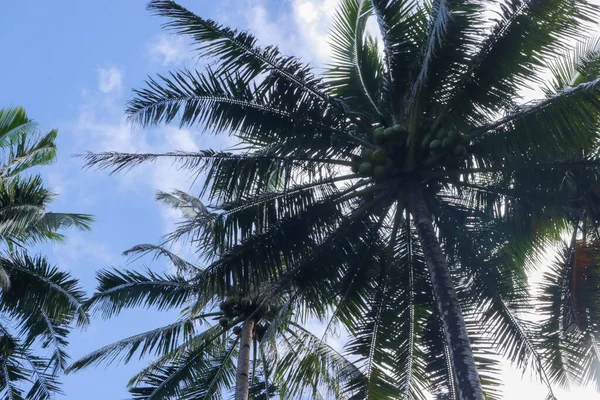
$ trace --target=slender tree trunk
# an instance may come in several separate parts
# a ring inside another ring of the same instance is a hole
[[[419,188],[409,194],[409,210],[413,217],[422,245],[439,311],[442,318],[445,337],[449,348],[450,360],[455,376],[460,399],[465,400],[483,400],[484,398],[475,364],[473,355],[465,324],[458,300],[451,278],[447,259],[443,252],[433,226],[432,220]]]
[[[236,377],[235,400],[248,400],[249,396],[249,381],[250,359],[250,352],[254,327],[255,322],[253,318],[249,318],[243,323],[240,335],[240,348],[238,358]]]

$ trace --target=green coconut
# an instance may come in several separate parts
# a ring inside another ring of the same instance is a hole
[[[445,147],[449,147],[452,143],[452,140],[449,138],[445,138],[442,142],[442,147],[447,148]]]
[[[241,334],[242,329],[239,325],[234,327],[233,326],[232,333],[238,336]]]
[[[365,161],[370,161],[371,157],[373,153],[373,150],[365,148],[362,152],[361,155],[362,159]]]
[[[351,167],[352,172],[354,173],[358,173],[359,171],[359,164],[353,164]]]
[[[364,174],[371,174],[373,170],[373,164],[369,162],[364,162],[360,164],[359,169],[359,173]]]
[[[387,157],[385,150],[381,149],[377,149],[379,150],[374,151],[371,157],[371,161],[375,164],[379,164],[380,165],[384,163]]]
[[[392,127],[395,132],[401,132],[405,130],[403,126],[399,124],[396,124]]]
[[[373,137],[375,142],[378,143],[379,143],[383,142],[384,138],[384,128],[380,127],[378,128],[376,128],[373,132]]]
[[[243,308],[247,308],[251,306],[252,304],[252,300],[249,298],[242,298],[240,302],[240,306]]]
[[[229,318],[224,316],[220,318],[219,318],[218,322],[220,326],[224,327],[222,328],[227,328],[229,325]]]
[[[228,297],[225,301],[225,305],[228,307],[230,307],[236,304],[237,303],[237,299],[233,297]]]
[[[432,151],[433,150],[440,148],[442,145],[442,141],[435,139],[430,142],[429,147]]]
[[[442,140],[447,137],[447,133],[445,129],[442,129],[438,131],[436,137],[438,138],[436,139]]]
[[[456,146],[453,151],[453,154],[458,157],[463,157],[466,155],[467,151],[466,147],[464,145],[460,144]]]
[[[384,179],[388,172],[388,170],[385,166],[381,165],[379,165],[374,168],[373,174],[375,178],[375,179],[379,180]]]
[[[388,127],[383,131],[383,135],[386,141],[394,137],[395,133],[394,129],[392,127]]]
[[[458,137],[459,136],[457,131],[455,130],[451,130],[448,135],[448,139],[449,138],[452,140],[456,140]]]

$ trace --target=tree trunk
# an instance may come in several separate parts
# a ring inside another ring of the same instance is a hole
[[[254,327],[254,318],[249,318],[243,323],[240,335],[240,348],[238,358],[236,377],[235,400],[248,400],[249,396],[249,381],[250,359],[250,352]]]
[[[437,304],[443,323],[443,327],[449,351],[451,364],[455,377],[460,399],[465,400],[483,400],[484,398],[475,364],[473,355],[464,320],[451,278],[448,263],[435,232],[432,220],[419,188],[410,191],[409,197],[409,210],[413,217],[421,241]]]

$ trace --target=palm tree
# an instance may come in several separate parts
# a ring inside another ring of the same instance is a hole
[[[421,386],[443,396],[482,400],[481,371],[495,372],[493,362],[475,359],[496,350],[523,366],[532,365],[549,386],[554,376],[547,376],[534,336],[518,315],[529,306],[524,266],[535,264],[548,240],[557,239],[569,222],[563,209],[571,193],[563,183],[569,175],[595,176],[599,163],[595,150],[600,110],[596,53],[583,61],[576,56],[563,56],[599,16],[598,8],[585,1],[505,0],[497,7],[475,0],[438,0],[430,2],[375,0],[343,0],[333,24],[332,40],[333,61],[321,80],[300,60],[282,55],[276,47],[259,47],[251,33],[235,31],[193,14],[171,0],[150,1],[150,10],[169,19],[166,28],[192,38],[196,52],[212,61],[207,72],[181,70],[148,81],[146,87],[136,92],[127,112],[141,126],[179,121],[182,126],[202,125],[208,131],[236,135],[245,151],[150,154],[88,153],[87,163],[117,171],[164,156],[197,173],[207,172],[203,194],[221,211],[211,227],[212,240],[224,255],[207,268],[209,276],[229,276],[227,280],[204,279],[205,290],[226,293],[231,283],[257,287],[268,282],[280,293],[292,289],[310,310],[321,315],[327,311],[346,326],[354,338],[348,350],[363,357],[368,380],[365,398],[394,398],[393,388],[418,399]],[[549,71],[553,77],[539,100],[524,102],[523,90],[540,83]],[[365,27],[372,16],[378,23],[382,39],[379,43]],[[275,178],[282,186],[266,184]],[[451,387],[448,393],[436,389]]]
[[[175,269],[174,274],[158,274],[149,270],[143,273],[132,270],[105,270],[98,273],[98,289],[86,306],[103,317],[113,317],[126,308],[142,306],[159,310],[181,309],[181,318],[174,323],[132,336],[103,347],[78,360],[67,371],[75,371],[104,362],[129,361],[137,354],[140,358],[152,353],[157,358],[130,380],[129,385],[133,398],[142,400],[165,399],[206,399],[221,398],[229,392],[234,392],[236,400],[247,400],[252,393],[256,393],[253,399],[270,398],[275,390],[287,398],[301,398],[306,395],[316,398],[330,396],[342,398],[344,380],[359,379],[363,376],[356,367],[324,342],[303,328],[293,306],[293,296],[274,298],[260,297],[231,296],[220,300],[218,295],[203,291],[199,281],[205,277],[202,270],[172,252],[168,247],[176,241],[189,240],[199,225],[208,226],[207,221],[215,217],[198,198],[178,190],[169,193],[158,192],[157,199],[182,212],[183,218],[174,232],[168,235],[160,245],[143,244],[135,246],[124,253],[136,260],[148,254],[155,258],[166,257]]]
[[[2,160],[0,166],[0,239],[6,246],[0,255],[0,376],[0,392],[4,398],[41,400],[52,398],[54,393],[61,392],[56,374],[66,368],[68,357],[66,350],[68,333],[72,324],[83,325],[88,322],[88,316],[82,307],[85,295],[77,280],[69,274],[51,266],[44,257],[28,255],[25,249],[27,245],[44,240],[63,240],[60,230],[71,226],[87,230],[92,219],[88,215],[47,212],[47,208],[54,195],[44,187],[40,176],[28,176],[24,174],[28,169],[48,164],[54,160],[56,151],[55,140],[56,130],[40,136],[37,124],[28,118],[22,108],[0,108],[0,146],[2,150]]]

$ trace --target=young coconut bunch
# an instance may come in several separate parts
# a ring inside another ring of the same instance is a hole
[[[398,340],[372,341],[371,354],[407,359],[408,373],[394,373],[403,388],[416,389],[420,378],[431,380],[417,361],[424,347],[417,343],[430,337],[426,315],[438,315],[447,362],[451,396],[463,399],[484,399],[479,377],[488,364],[475,361],[489,351],[471,344],[481,340],[522,367],[533,367],[549,387],[555,377],[546,375],[528,326],[515,317],[527,290],[524,268],[535,262],[548,238],[555,239],[569,223],[562,209],[571,192],[561,183],[571,174],[594,175],[600,165],[595,149],[600,113],[600,81],[594,69],[597,54],[574,69],[585,71],[580,79],[557,79],[537,100],[525,102],[521,91],[539,82],[553,61],[589,31],[589,23],[600,17],[597,7],[585,1],[503,1],[496,13],[477,0],[444,1],[430,5],[413,2],[381,0],[343,0],[332,25],[332,61],[323,80],[297,58],[283,56],[275,46],[261,47],[250,33],[233,30],[196,15],[172,1],[155,0],[148,7],[168,20],[166,27],[176,33],[189,36],[200,55],[210,60],[212,68],[204,72],[183,70],[149,80],[144,88],[136,91],[128,111],[133,121],[143,126],[179,121],[182,126],[202,126],[206,131],[236,136],[245,153],[204,150],[195,153],[137,154],[104,153],[87,155],[88,164],[119,170],[164,157],[197,174],[206,173],[204,191],[210,203],[221,210],[212,236],[224,255],[206,269],[230,277],[234,285],[273,285],[298,294],[307,307],[319,315],[334,307],[340,321],[358,321],[368,315],[377,331],[398,335]],[[366,29],[370,17],[380,26],[383,49]],[[223,281],[205,281],[207,289],[224,291],[227,287]],[[417,297],[426,294],[428,311],[416,307]],[[560,72],[571,70],[577,57],[566,58]],[[396,398],[394,393],[366,394],[367,398]],[[395,281],[396,266],[404,265],[402,281]],[[364,257],[364,250],[378,248],[377,257]],[[283,187],[265,185],[276,175]],[[385,314],[387,304],[405,304]],[[387,283],[402,284],[402,290],[392,291]],[[419,291],[415,276],[426,274]],[[397,372],[406,367],[392,360]]]
[[[285,393],[291,398],[308,393],[312,396],[341,398],[342,388],[349,379],[360,380],[361,373],[356,367],[323,341],[303,328],[294,313],[293,300],[285,297],[272,298],[259,295],[240,295],[240,288],[231,288],[226,292],[239,294],[224,297],[218,292],[207,292],[203,281],[227,281],[227,277],[217,276],[180,257],[167,248],[176,239],[186,241],[197,234],[196,230],[210,228],[214,215],[207,211],[198,198],[180,190],[169,193],[159,192],[157,198],[170,206],[182,211],[183,217],[175,231],[165,237],[161,245],[138,245],[124,253],[135,259],[148,255],[156,259],[165,257],[176,273],[161,274],[150,271],[141,272],[130,270],[105,270],[98,273],[98,289],[87,304],[87,308],[105,318],[114,317],[127,308],[141,306],[158,310],[181,310],[181,318],[173,323],[117,341],[93,352],[72,364],[67,371],[71,372],[102,363],[128,362],[135,357],[155,356],[155,360],[129,380],[130,391],[135,399],[219,399],[235,392],[235,399],[248,399],[249,393]],[[250,293],[245,285],[245,293]]]

